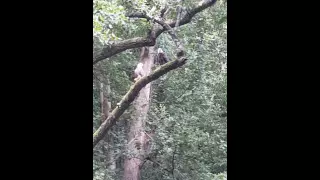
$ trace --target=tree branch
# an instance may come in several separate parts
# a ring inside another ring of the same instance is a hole
[[[174,163],[175,159],[176,145],[173,153],[172,156],[172,174],[174,180],[174,172],[175,168]]]
[[[155,40],[160,34],[166,30],[165,28],[159,27],[159,28],[152,30],[154,31],[150,34],[154,34],[152,36],[142,37],[138,37],[126,40],[120,41],[116,41],[112,42],[109,44],[105,44],[101,51],[95,54],[93,58],[93,65],[100,61],[110,57],[114,55],[124,51],[128,49],[138,48],[146,46],[151,46],[155,45]],[[179,22],[179,26],[185,25],[186,24],[190,22],[193,17],[194,16],[198,13],[211,6],[217,1],[215,0],[207,0],[202,3],[194,8],[188,11],[187,12],[184,16],[182,16]],[[176,21],[168,21],[164,23],[168,24],[171,28],[175,27]],[[131,17],[136,17],[133,15],[141,15],[141,13],[133,13],[135,14],[131,14],[130,13]],[[139,16],[135,16],[138,17],[139,19]],[[140,17],[143,18],[145,17]]]
[[[172,38],[174,42],[178,49],[183,50],[183,47],[176,34],[173,28],[172,28],[166,23],[161,20],[154,18],[153,18],[149,16],[144,13],[134,13],[127,16],[131,17],[135,17],[144,18],[148,20],[152,20],[157,23],[161,25],[164,29],[166,29]],[[177,18],[177,21],[174,27],[177,27],[178,25],[179,20]],[[178,16],[180,16],[179,14]]]
[[[134,38],[129,40],[121,41],[107,47],[111,51],[107,51],[104,55],[109,56],[109,57],[115,54],[123,51],[127,49],[135,48],[139,47],[148,46],[147,43],[154,45],[156,37],[161,34],[164,30],[168,30],[169,33],[175,42],[178,49],[177,58],[175,61],[171,61],[159,67],[154,71],[150,74],[138,80],[130,89],[127,93],[117,105],[117,106],[100,126],[97,131],[93,135],[93,149],[100,140],[101,140],[124,112],[134,100],[137,95],[142,88],[149,83],[157,79],[161,76],[172,70],[184,65],[187,59],[184,57],[184,53],[183,47],[172,28],[175,27],[176,23],[174,20],[174,22],[166,23],[160,20],[154,19],[153,20],[162,26],[163,28],[160,27],[151,31],[150,35],[146,38]],[[184,15],[180,20],[179,26],[183,25],[191,21],[191,18],[197,13],[214,4],[217,0],[207,0],[200,5],[195,8]],[[135,13],[127,16],[133,17],[137,17],[149,19],[152,19],[143,13]],[[102,60],[102,56],[100,56],[100,60],[96,59],[94,63]]]
[[[120,41],[111,42],[111,44],[105,44],[101,51],[102,52],[96,53],[98,54],[93,57],[93,65],[99,62],[100,61],[110,57],[114,55],[124,51],[128,49],[132,49],[134,48],[147,46],[151,46],[155,45],[155,39],[156,37],[149,36],[147,37],[138,37],[126,40]]]
[[[163,8],[162,10],[161,8],[160,15],[161,18],[165,18],[165,15],[168,13],[169,9],[167,3]]]
[[[179,6],[177,8],[177,18],[176,23],[174,29],[175,27],[174,31],[176,31],[176,30],[179,25],[180,17],[182,12],[182,8],[183,7]]]
[[[98,129],[93,135],[93,149],[96,145],[106,134],[115,123],[117,120],[124,112],[134,100],[137,95],[142,88],[149,83],[157,79],[161,76],[172,70],[177,68],[185,64],[187,59],[185,57],[181,57],[173,61],[171,61],[159,67],[150,74],[138,80],[130,89],[127,93],[117,105],[117,106],[111,113],[107,119],[102,123]]]
[[[130,18],[144,18],[148,20],[151,20],[152,18],[148,16],[144,13],[140,12],[135,12],[133,13],[127,14],[126,16]]]

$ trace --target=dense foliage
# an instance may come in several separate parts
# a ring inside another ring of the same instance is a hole
[[[152,159],[144,164],[142,170],[142,179],[154,180],[159,179],[182,179],[186,180],[201,179],[207,180],[218,179],[226,179],[227,165],[227,45],[227,5],[225,1],[217,1],[215,5],[198,14],[191,22],[177,29],[177,35],[184,44],[188,60],[186,65],[169,73],[152,83],[152,99],[147,123],[150,130],[156,128],[155,135],[152,141]],[[145,11],[151,16],[160,11],[161,6],[168,1],[160,0],[132,0],[128,1],[118,0],[94,0],[93,29],[95,38],[99,40],[101,44],[134,37],[145,36],[151,23],[143,19],[130,19],[125,16],[126,13],[134,11]],[[132,84],[130,80],[130,74],[133,70],[138,60],[139,54],[139,49],[130,49],[98,63],[93,66],[93,131],[97,129],[101,123],[100,110],[99,83],[102,82],[106,84],[110,83],[110,101],[113,109]],[[108,134],[113,139],[113,143],[101,142],[94,148],[93,161],[94,179],[121,179],[122,174],[123,156],[126,152],[125,123],[130,120],[130,107]],[[162,48],[169,56],[174,57],[174,44],[168,33],[162,33],[157,39],[158,46]],[[115,169],[108,168],[111,159],[106,154],[110,151],[114,152]],[[186,0],[182,3],[184,7],[191,7],[195,5],[194,1]],[[180,1],[169,1],[169,6],[174,9]],[[94,49],[99,47],[99,44],[94,44]]]

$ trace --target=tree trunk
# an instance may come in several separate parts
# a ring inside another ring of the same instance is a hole
[[[134,110],[133,111],[132,118],[128,124],[128,132],[127,136],[128,142],[128,151],[130,156],[126,157],[124,165],[124,173],[123,180],[140,180],[140,169],[143,164],[146,153],[147,148],[146,143],[147,145],[147,135],[145,131],[145,124],[149,108],[150,96],[150,83],[143,87],[134,102],[133,105]],[[145,56],[142,55],[140,60],[143,64],[143,71],[145,75],[150,74],[153,64],[154,60],[154,54],[155,52],[154,47],[149,47],[149,53]]]
[[[101,125],[105,119],[109,116],[110,106],[110,102],[108,101],[108,97],[110,93],[110,88],[108,83],[105,89],[104,84],[103,82],[100,82],[100,92],[101,114]],[[106,93],[105,91],[106,89]]]
[[[109,114],[111,107],[111,103],[108,99],[110,96],[110,85],[109,80],[107,77],[106,82],[107,82],[105,86],[103,82],[100,82],[100,94],[101,112],[101,123],[103,123],[109,115]],[[116,167],[115,165],[114,154],[113,149],[112,148],[114,143],[113,141],[113,137],[111,136],[106,136],[108,137],[104,137],[103,141],[108,147],[104,153],[105,153],[106,157],[108,157],[106,162],[108,163],[107,167],[105,167],[109,169],[109,171],[114,171]]]

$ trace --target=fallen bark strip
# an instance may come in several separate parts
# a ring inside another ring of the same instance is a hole
[[[142,88],[149,83],[157,79],[161,76],[167,73],[172,70],[177,68],[185,64],[187,59],[184,57],[178,57],[175,61],[171,61],[159,67],[150,74],[149,75],[142,78],[135,83],[130,89],[127,93],[117,105],[117,106],[111,113],[107,119],[102,123],[98,129],[93,135],[93,149],[96,145],[106,134],[115,123],[117,120],[124,112],[134,100],[137,95]]]
[[[94,54],[93,61],[93,65],[97,63],[102,60],[103,60],[128,49],[138,48],[146,46],[154,46],[155,44],[155,39],[153,38],[157,38],[161,33],[165,31],[165,28],[160,27],[152,31],[152,33],[156,36],[138,37],[121,41],[117,41],[111,42],[109,45],[105,44],[101,51],[95,55]],[[198,13],[211,6],[217,1],[215,0],[208,0],[206,1],[192,9],[187,11],[187,13],[183,16],[181,18],[179,22],[179,26],[185,25],[185,24],[189,23],[194,16]],[[172,28],[176,26],[176,20],[172,21],[169,20],[164,23],[167,24]],[[138,17],[143,13],[134,13],[127,16],[134,17]]]

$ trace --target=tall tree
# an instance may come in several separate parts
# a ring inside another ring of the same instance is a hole
[[[97,74],[96,67],[102,65],[105,72],[101,73],[98,77],[106,73],[110,75],[110,87],[112,91],[108,100],[112,103],[110,115],[102,119],[99,115],[99,123],[94,124],[93,146],[94,150],[94,169],[100,165],[99,169],[93,179],[148,179],[152,180],[161,179],[213,179],[226,171],[226,100],[225,91],[226,75],[225,71],[226,55],[226,42],[225,29],[226,11],[221,2],[217,3],[214,10],[210,8],[216,1],[206,0],[196,3],[190,0],[180,1],[136,0],[132,1],[106,0],[94,0],[94,51],[93,55],[94,75]],[[153,52],[156,42],[168,54],[170,61],[147,72],[143,71],[143,76],[134,83],[130,82],[129,77],[137,64],[137,49],[148,46]],[[107,157],[110,153],[101,156],[104,142],[97,143],[101,140],[105,141],[110,138],[116,141],[107,143],[112,146],[114,155]],[[116,169],[109,168],[112,172],[104,170],[98,162],[104,159],[117,163]],[[99,84],[94,88],[98,89],[98,93],[94,91],[94,119],[97,117],[96,104],[99,102]],[[154,91],[150,89],[151,83],[155,80],[167,73],[166,77],[156,82],[161,84],[156,86]],[[155,136],[147,134],[149,126],[156,127]],[[99,112],[104,117],[103,106]],[[127,126],[127,131],[124,131],[123,121]],[[150,97],[151,90],[154,96]],[[152,140],[152,149],[149,145]],[[103,100],[98,105],[103,105]],[[187,66],[182,66],[187,62]],[[124,152],[125,156],[121,156]]]
[[[106,58],[110,57],[123,51],[129,49],[146,46],[151,46],[155,45],[156,39],[161,33],[167,30],[174,40],[174,41],[178,47],[178,51],[177,56],[175,60],[165,64],[157,69],[153,72],[143,78],[130,88],[130,89],[127,93],[118,104],[118,106],[113,110],[108,118],[101,125],[98,129],[93,135],[93,147],[104,137],[109,129],[115,124],[116,120],[120,117],[133,101],[143,87],[152,81],[156,79],[170,71],[179,67],[185,64],[187,59],[184,55],[181,45],[182,44],[178,44],[178,39],[175,35],[172,29],[176,24],[180,26],[189,23],[194,15],[213,5],[217,0],[207,0],[200,3],[192,9],[185,12],[184,16],[177,20],[170,20],[164,21],[160,19],[151,17],[145,13],[141,12],[131,13],[126,16],[130,17],[143,18],[148,20],[152,20],[161,25],[162,26],[154,26],[151,31],[146,38],[135,38],[121,41],[117,42],[112,42],[105,45],[99,50],[94,53],[93,60],[94,58],[93,65],[100,61]]]
[[[148,112],[149,108],[150,96],[150,88],[151,86],[150,83],[143,87],[140,91],[134,103],[134,109],[133,113],[132,118],[129,123],[128,142],[133,142],[128,145],[128,149],[132,157],[128,157],[125,159],[124,170],[124,180],[136,180],[140,179],[140,169],[144,161],[144,157],[146,156],[146,144],[147,138],[145,126]],[[150,73],[153,66],[154,58],[154,54],[155,52],[154,47],[144,47],[142,49],[139,63],[143,64],[142,70],[144,75],[148,76]]]

